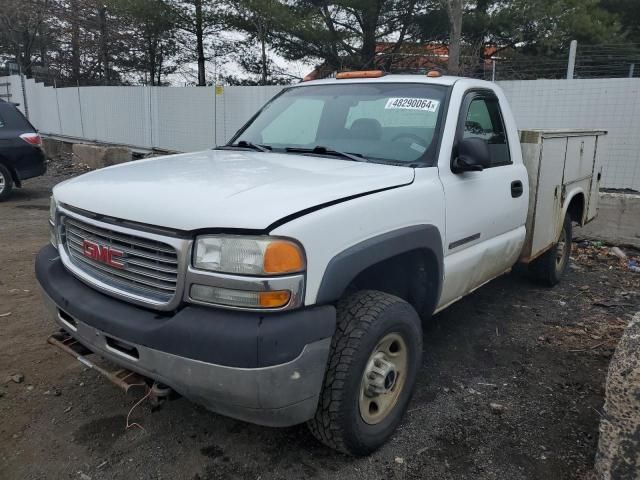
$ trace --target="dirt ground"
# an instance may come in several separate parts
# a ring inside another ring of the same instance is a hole
[[[583,479],[593,466],[607,365],[620,334],[633,313],[640,309],[640,274],[631,272],[604,247],[575,243],[570,271],[563,284],[551,289],[538,286],[520,274],[510,274],[490,283],[431,320],[424,330],[424,357],[416,391],[403,423],[390,443],[368,458],[356,459],[337,454],[317,443],[304,426],[270,430],[213,414],[181,398],[154,412],[145,403],[133,411],[130,418],[144,427],[126,429],[126,416],[137,399],[125,397],[121,391],[74,360],[45,343],[54,326],[45,317],[33,271],[35,254],[47,241],[48,200],[52,186],[75,172],[55,164],[47,176],[31,181],[0,208],[0,479],[291,479],[295,478],[390,479],[420,478],[425,479]],[[5,378],[18,372],[25,376],[21,384]]]

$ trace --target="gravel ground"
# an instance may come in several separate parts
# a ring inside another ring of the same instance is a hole
[[[303,426],[284,429],[262,428],[213,414],[181,398],[153,412],[146,402],[132,411],[130,420],[142,426],[126,429],[127,416],[135,401],[82,365],[45,343],[55,326],[45,318],[33,272],[34,255],[47,241],[48,199],[52,185],[78,172],[67,163],[54,161],[47,176],[30,181],[0,208],[0,478],[7,479],[245,479],[337,478],[344,479],[482,479],[583,478],[592,472],[607,364],[620,334],[640,304],[640,275],[629,271],[606,247],[590,244],[576,245],[566,280],[554,289],[542,288],[521,275],[511,274],[497,279],[430,320],[425,326],[423,366],[409,411],[391,442],[368,458],[355,459],[340,455],[318,444]],[[19,373],[25,377],[19,384],[8,377]]]

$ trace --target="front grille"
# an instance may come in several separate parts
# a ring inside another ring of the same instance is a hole
[[[178,276],[178,256],[175,248],[170,245],[150,239],[115,231],[83,222],[75,218],[66,216],[61,219],[61,237],[70,261],[87,275],[125,294],[132,294],[155,303],[169,303],[176,294]],[[121,269],[111,265],[102,258],[95,259],[85,255],[85,240],[99,246],[117,250],[122,255],[117,257],[117,263],[121,264]]]

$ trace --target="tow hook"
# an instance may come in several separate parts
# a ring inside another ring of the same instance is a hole
[[[152,407],[152,411],[160,409],[167,399],[170,399],[175,392],[168,386],[158,382],[154,382],[150,390],[149,399]]]

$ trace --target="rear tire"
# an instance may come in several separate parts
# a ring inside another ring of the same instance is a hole
[[[13,179],[10,172],[4,165],[0,164],[0,201],[3,201],[9,197],[13,188]]]
[[[536,279],[548,286],[553,286],[559,283],[568,266],[572,245],[572,227],[571,218],[567,212],[564,219],[563,226],[558,241],[546,252],[529,265],[529,270]]]
[[[323,388],[315,416],[308,423],[309,429],[316,438],[329,447],[356,456],[369,454],[384,444],[391,436],[400,422],[410,400],[421,362],[422,346],[422,332],[420,319],[412,306],[400,298],[378,291],[364,290],[340,300],[337,307],[338,315],[337,329],[332,341]]]

